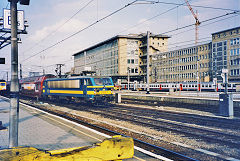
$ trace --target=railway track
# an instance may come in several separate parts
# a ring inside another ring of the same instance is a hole
[[[106,128],[93,124],[89,123],[85,120],[80,117],[67,112],[65,112],[58,110],[54,110],[38,106],[31,103],[21,102],[27,105],[29,105],[52,114],[59,116],[64,118],[75,122],[91,128],[101,132],[107,134],[111,136],[116,135],[118,135],[127,136],[125,135],[115,131],[110,130]],[[134,144],[137,146],[147,150],[154,153],[154,154],[162,156],[168,158],[172,160],[177,160],[188,161],[192,160],[195,161],[195,159],[185,156],[170,150],[154,145],[143,141],[135,138],[133,138],[134,140]]]
[[[218,128],[231,130],[229,132],[231,133],[240,127],[240,120],[238,119],[230,119],[215,117],[206,116],[202,115],[191,114],[187,113],[172,111],[163,110],[159,109],[148,109],[147,112],[145,108],[142,109],[142,110],[138,107],[133,107],[133,105],[130,109],[129,106],[125,105],[117,105],[120,107],[118,108],[115,107],[114,110],[118,110],[118,109],[122,110],[126,109],[131,113],[133,113],[134,111],[135,114],[140,116],[144,116],[143,113],[143,111],[145,115],[146,113],[152,118],[160,118],[168,120],[176,121],[178,122],[185,123],[193,125],[203,126],[209,128]],[[240,128],[239,131],[237,132],[240,132]]]
[[[159,131],[160,130],[169,131],[173,132],[177,134],[183,134],[187,137],[192,138],[204,140],[206,142],[212,142],[225,145],[236,148],[240,146],[240,142],[239,138],[240,136],[228,134],[211,130],[200,128],[195,127],[180,123],[172,122],[168,120],[157,119],[149,118],[149,116],[141,116],[131,113],[128,111],[124,110],[124,111],[120,110],[116,110],[112,108],[110,109],[112,110],[104,110],[98,111],[88,110],[95,114],[99,114],[109,118],[122,120],[131,122],[139,125],[143,125],[147,127],[153,128]]]
[[[196,104],[194,105],[186,103],[168,102],[160,102],[149,100],[136,100],[129,98],[122,98],[122,103],[131,104],[145,105],[154,106],[168,106],[181,108],[185,108],[193,110],[195,110],[196,105],[198,107],[198,110],[212,113],[217,114],[219,113],[219,107],[214,105],[197,105]],[[234,108],[234,116],[240,117],[240,110],[236,108]]]
[[[182,115],[175,112],[171,112],[165,113],[168,117],[164,117],[164,111],[157,110],[151,109],[146,110],[138,107],[130,107],[126,105],[121,106],[115,105],[108,108],[94,108],[89,109],[89,107],[85,105],[69,104],[64,106],[71,109],[85,111],[95,114],[104,116],[105,118],[109,118],[115,120],[121,120],[136,124],[142,126],[153,128],[157,131],[173,132],[180,135],[184,135],[185,137],[189,137],[189,139],[203,140],[207,143],[212,143],[233,148],[237,148],[240,147],[239,136],[229,134],[215,131],[203,128],[203,129],[198,128],[187,125],[184,123],[197,118],[188,116],[185,119]],[[136,140],[137,145],[154,152],[155,153],[167,157],[169,156],[164,152],[166,149],[158,147],[165,141],[159,141],[156,145],[154,141],[149,145],[160,148],[162,150],[156,150],[152,149],[147,146],[140,143],[138,145],[138,141],[142,142],[141,141],[143,137],[139,136]],[[77,122],[82,119],[77,116],[67,113],[59,111],[54,110],[49,112],[74,121]],[[198,118],[196,122],[200,120],[202,126],[204,126],[204,122],[213,121],[211,118],[198,116]],[[128,131],[122,132],[125,130],[120,130],[121,133],[124,133],[130,136]],[[216,152],[220,153],[221,149],[216,149],[215,153]],[[182,122],[178,123],[180,118],[184,118]],[[83,124],[90,127],[91,125],[85,124],[86,120],[82,123]],[[230,156],[238,158],[238,156],[234,154]],[[189,149],[180,150],[181,153],[186,150],[187,152]],[[213,160],[216,159],[201,159],[199,160]],[[220,120],[221,123],[227,123],[223,120]],[[98,129],[98,131],[103,131],[97,127],[93,128]],[[172,123],[173,117],[177,118]],[[111,128],[115,131],[119,131],[119,130],[114,130],[117,128]],[[170,148],[175,150],[179,152],[176,148]],[[192,151],[186,153],[197,153]],[[150,138],[145,138],[148,142]],[[55,104],[61,106],[61,102],[60,104]],[[113,135],[119,134],[119,133],[112,134]],[[109,126],[105,127],[106,130]],[[236,128],[233,125],[232,128]],[[189,156],[195,156],[195,154]],[[53,103],[52,101],[48,103]],[[230,126],[230,124],[232,123],[228,122]],[[223,125],[227,127],[228,125]],[[168,142],[164,144],[169,144]],[[221,138],[217,137],[221,136]],[[109,132],[103,132],[108,133]]]

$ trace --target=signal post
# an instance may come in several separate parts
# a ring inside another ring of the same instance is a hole
[[[9,148],[18,146],[18,129],[19,111],[19,88],[18,69],[18,41],[17,37],[18,31],[17,25],[18,27],[17,12],[17,4],[19,0],[7,0],[10,2],[11,16],[11,77],[10,96],[10,118],[9,123],[10,121],[9,130]],[[29,5],[29,0],[20,0],[20,5],[21,4],[25,5]]]

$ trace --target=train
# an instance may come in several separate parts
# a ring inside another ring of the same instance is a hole
[[[52,97],[58,99],[63,97],[69,100],[70,101],[73,99],[80,101],[88,102],[94,104],[101,104],[108,103],[114,100],[113,91],[114,85],[111,77],[97,77],[81,76],[79,77],[65,78],[61,78],[47,79],[43,82],[43,86],[42,95],[45,99],[51,98]]]
[[[7,87],[7,82],[4,80],[0,80],[0,95],[4,95],[6,93]]]
[[[37,100],[57,100],[55,101],[63,100],[67,102],[72,101],[83,103],[90,103],[94,105],[105,105],[114,100],[113,92],[114,86],[113,82],[111,77],[100,77],[84,76],[65,78],[57,78],[53,75],[46,75],[24,78],[19,80],[19,91],[20,97],[29,97],[33,98]]]
[[[197,84],[197,82],[184,82],[182,83],[150,83],[149,86],[150,91],[161,91],[165,92],[174,91],[199,91],[218,92],[224,92],[225,88],[225,84],[221,83],[206,82],[202,82]],[[138,83],[134,82],[136,83],[129,83],[129,90],[147,90],[147,84],[145,83]],[[229,93],[230,92],[235,92],[239,90],[240,89],[236,87],[239,86],[237,83],[228,83],[227,88]],[[122,89],[128,89],[128,84],[121,84],[120,87]]]

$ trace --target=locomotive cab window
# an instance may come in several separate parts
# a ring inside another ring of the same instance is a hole
[[[0,83],[1,86],[5,86],[5,83]]]
[[[112,83],[110,79],[108,78],[94,78],[94,81],[96,85],[112,85]]]
[[[91,80],[89,79],[84,79],[84,85],[91,86],[92,84]]]

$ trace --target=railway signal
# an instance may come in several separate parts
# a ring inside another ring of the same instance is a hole
[[[0,64],[5,64],[5,58],[0,58]]]

